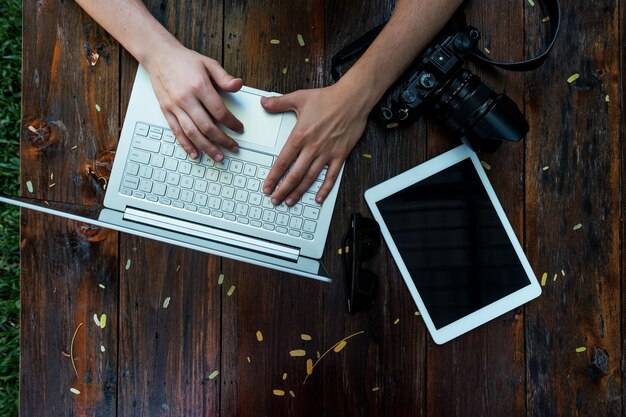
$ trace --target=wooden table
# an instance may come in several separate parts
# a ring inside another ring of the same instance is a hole
[[[425,118],[409,129],[387,129],[372,120],[347,163],[324,259],[335,281],[326,284],[107,230],[90,229],[69,221],[25,211],[22,218],[21,416],[543,416],[625,416],[623,374],[625,322],[622,184],[626,181],[622,136],[623,80],[624,4],[616,1],[563,1],[563,31],[551,57],[540,70],[524,74],[474,68],[496,91],[504,91],[523,108],[532,128],[526,140],[480,156],[490,167],[488,174],[538,277],[547,276],[541,298],[441,347],[432,342],[386,248],[373,264],[382,279],[378,299],[370,311],[351,317],[346,312],[338,246],[351,212],[367,212],[362,191],[458,144],[433,121]],[[137,63],[121,47],[71,1],[61,2],[24,1],[23,119],[21,144],[22,184],[31,181],[36,197],[86,203],[102,201],[108,158],[115,149]],[[384,20],[393,9],[391,0],[201,2],[148,0],[149,9],[186,45],[221,61],[227,70],[254,87],[281,92],[327,85],[330,56],[351,39]],[[549,28],[541,8],[522,0],[506,2],[469,2],[465,6],[470,22],[483,30],[483,44],[493,56],[507,61],[530,56],[541,49]],[[315,359],[340,340],[358,332],[338,354],[332,351],[319,362],[305,383],[307,357]],[[98,326],[92,316],[108,316],[104,328]],[[305,349],[306,357],[289,356],[294,349]],[[96,51],[100,57],[93,66],[87,58]],[[581,75],[574,83],[566,81],[574,72]],[[298,45],[297,33],[302,35],[306,46]]]

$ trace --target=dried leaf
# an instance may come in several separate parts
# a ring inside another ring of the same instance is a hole
[[[28,128],[31,132],[36,133],[37,133],[37,130],[34,126],[30,125],[29,124]]]
[[[483,167],[487,170],[491,170],[491,166],[486,162],[482,160],[480,162]]]
[[[547,279],[548,275],[547,272],[544,272],[541,279],[541,286],[545,286],[546,284]]]
[[[26,184],[28,192],[32,194],[34,191],[33,185],[31,181],[30,180],[26,182]]]
[[[583,226],[581,225],[583,224],[580,223],[576,224],[573,228],[573,230],[578,230]]]
[[[302,47],[306,46],[305,45],[305,42],[302,35],[301,34],[297,34],[297,38],[298,44]]]
[[[95,324],[99,327],[101,327],[101,322],[97,314],[94,313],[93,317]]]
[[[547,165],[542,168],[543,171],[547,171],[549,169],[549,165],[548,167]]]
[[[285,67],[283,67],[282,72],[283,75],[286,75],[288,71],[288,69],[285,65]]]
[[[101,352],[104,353],[106,350],[104,346],[102,344],[100,347]]]
[[[583,346],[581,347],[577,347],[576,350],[577,353],[581,353],[586,351],[587,349],[587,348]]]
[[[605,98],[605,102],[608,102],[606,103],[610,102],[610,98],[609,95],[606,95]]]
[[[98,112],[102,111],[101,110],[101,108],[99,104],[96,104],[95,107]]]
[[[106,288],[105,285],[101,284],[99,284],[99,286],[101,289],[105,289]]]
[[[347,344],[346,340],[341,340],[333,349],[334,352],[339,353]]]
[[[263,335],[261,331],[259,329],[256,333],[256,337],[258,341],[258,342],[262,342],[263,340]]]
[[[398,318],[394,321],[394,325],[397,325],[399,323],[400,319]]]
[[[297,349],[289,352],[290,356],[295,357],[302,357],[306,355],[306,351],[301,349]]]
[[[208,378],[211,380],[215,379],[219,374],[219,371],[218,370],[214,370],[211,374],[209,374]]]
[[[169,297],[165,298],[165,299],[163,303],[163,307],[164,309],[168,308],[171,298],[172,297]]]
[[[272,391],[275,396],[283,396],[285,395],[285,391],[277,389],[275,389]]]
[[[292,398],[295,398],[295,393],[291,390],[290,389],[289,393]]]
[[[361,155],[365,158],[370,159],[372,158],[372,155],[368,153],[364,153]]]
[[[102,314],[100,318],[100,322],[101,326],[99,326],[103,329],[105,328],[106,324],[107,318],[106,314]]]
[[[76,395],[82,394],[81,393],[78,389],[74,388],[70,388],[70,392],[71,392]]]
[[[567,82],[571,84],[572,83],[577,80],[580,76],[580,74],[578,73],[573,73],[567,80]]]
[[[312,359],[307,359],[306,364],[306,371],[307,375],[311,375],[313,371],[313,363]]]
[[[555,282],[557,280],[558,274],[554,274],[553,278],[553,282]]]
[[[127,259],[125,267],[125,270],[129,270],[131,266],[131,259]]]
[[[223,273],[219,275],[218,280],[218,285],[222,285],[224,281],[224,275]]]
[[[491,52],[487,47],[484,47],[484,51],[488,54],[492,53]]]
[[[535,5],[534,1],[532,0],[528,0],[528,3],[532,6],[534,7]]]
[[[282,380],[286,380],[288,375],[287,373],[283,373],[282,378]]]
[[[397,123],[390,123],[386,125],[387,130],[388,129],[392,129],[397,127],[400,125]]]
[[[231,296],[234,292],[236,287],[233,284],[229,289],[227,293],[227,296]]]
[[[271,39],[270,42],[270,44],[275,45],[276,45],[280,44],[280,40],[276,39]]]
[[[301,334],[300,336],[302,341],[308,341],[312,340],[312,337],[310,335],[306,334]]]
[[[549,18],[551,17],[547,16],[543,18],[542,21],[543,22],[545,23],[549,21],[551,19]]]
[[[380,388],[378,387],[373,387],[371,391],[374,392],[379,391]]]

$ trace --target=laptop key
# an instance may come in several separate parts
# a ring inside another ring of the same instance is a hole
[[[135,162],[137,162],[141,164],[148,164],[150,160],[150,155],[149,153],[133,149],[129,153],[129,160]]]
[[[158,153],[160,149],[161,143],[157,140],[153,140],[136,136],[133,141],[133,148],[148,151],[154,153]]]
[[[147,136],[149,131],[149,127],[147,124],[141,123],[137,123],[135,129],[135,134],[143,136]]]
[[[139,179],[134,177],[125,176],[123,179],[122,184],[123,187],[128,188],[135,190],[139,187]]]

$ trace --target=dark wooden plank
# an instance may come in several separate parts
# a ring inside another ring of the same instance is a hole
[[[127,235],[121,235],[120,242],[121,277],[120,282],[120,347],[118,416],[164,415],[219,415],[220,399],[220,381],[224,372],[221,364],[220,335],[220,288],[217,284],[221,260],[217,257]],[[219,60],[222,53],[222,3],[217,1],[203,2],[175,1],[171,2],[147,1],[146,5],[157,19],[186,46],[208,56]],[[137,63],[127,52],[122,54],[121,107],[124,115],[134,79]],[[130,260],[131,267],[126,271],[125,265]],[[218,376],[211,375],[217,370]],[[164,304],[169,297],[169,305]]]
[[[622,381],[623,363],[621,316],[619,226],[620,141],[623,119],[619,106],[619,68],[618,3],[613,1],[597,2],[562,2],[564,24],[552,58],[544,67],[528,75],[526,109],[532,127],[531,140],[527,141],[527,201],[526,205],[527,247],[532,263],[538,266],[538,274],[547,273],[547,280],[541,300],[527,308],[526,343],[527,348],[528,416],[592,415],[613,416],[623,415]],[[542,39],[529,29],[527,37],[530,50],[536,50]],[[536,10],[527,8],[527,23],[539,17]],[[581,77],[570,84],[566,80],[575,72]],[[608,355],[608,364],[599,360]],[[582,353],[577,348],[587,348]]]
[[[371,117],[364,134],[347,161],[327,251],[329,269],[337,273],[337,278],[325,295],[325,309],[328,320],[325,326],[325,344],[330,346],[347,336],[363,330],[363,335],[355,336],[340,354],[331,354],[324,364],[324,381],[333,389],[327,389],[324,396],[325,410],[330,415],[372,416],[381,415],[424,416],[425,371],[425,335],[423,323],[415,314],[416,307],[384,243],[379,255],[367,266],[379,276],[379,291],[374,305],[367,311],[351,316],[347,314],[345,285],[341,272],[341,258],[338,251],[342,237],[349,224],[350,213],[358,211],[365,215],[371,215],[362,195],[366,189],[408,169],[424,159],[426,133],[419,124],[403,129],[386,129],[375,117]],[[332,55],[370,29],[381,23],[390,16],[394,2],[382,1],[371,2],[341,1],[327,4],[326,17],[326,72]]]
[[[20,415],[26,416],[84,414],[106,416],[115,415],[117,370],[117,233],[27,211],[22,211],[21,304],[21,358]],[[90,167],[102,177],[107,176],[107,166],[99,163],[106,150],[115,146],[117,132],[118,46],[72,3],[30,2],[24,3],[23,108],[21,155],[22,189],[25,194],[45,199],[90,204],[102,200],[104,184],[88,172]],[[98,327],[92,318],[94,314],[109,316],[105,328]],[[86,55],[89,51],[98,52],[101,58],[93,67],[88,63]],[[77,396],[69,391],[72,386],[81,392]],[[69,354],[73,354],[77,375],[73,368]],[[33,193],[29,193],[27,183],[32,184]]]
[[[120,351],[118,416],[162,415],[219,415],[219,381],[221,377],[213,372],[223,373],[220,364],[220,293],[218,285],[219,258],[150,240],[124,235],[120,254],[124,265],[121,272],[120,301]]]
[[[435,345],[430,342],[427,365],[428,385],[428,415],[448,416],[523,415],[525,407],[523,309],[518,309],[492,321],[442,346]],[[469,2],[464,5],[467,22],[481,30],[481,47],[488,50],[493,58],[503,61],[523,60],[524,54],[523,43],[518,41],[524,35],[523,4],[510,5],[479,2]],[[524,143],[505,143],[493,154],[480,153],[479,158],[485,162],[488,176],[519,239],[523,243],[524,199]],[[524,88],[523,75],[484,67],[478,67],[468,59],[467,66],[497,92],[505,92],[523,109]],[[433,157],[459,144],[438,126],[431,126],[429,138],[429,156]]]
[[[308,416],[322,415],[319,398],[322,394],[323,380],[312,379],[304,385],[307,358],[315,358],[315,352],[322,349],[323,309],[323,294],[326,284],[308,279],[259,267],[255,267],[223,258],[223,268],[225,279],[222,291],[223,302],[222,321],[222,359],[225,372],[222,381],[221,416],[289,415]],[[321,85],[320,70],[323,48],[323,4],[315,1],[292,2],[277,0],[273,1],[225,1],[224,67],[232,74],[243,78],[245,84],[256,88],[284,93],[303,88],[317,87]],[[307,353],[305,357],[291,357],[289,351],[303,348]],[[300,334],[311,335],[312,341],[301,341]],[[297,34],[301,34],[306,46],[299,46]],[[273,390],[283,390],[284,396],[275,396]],[[259,330],[264,340],[259,342],[256,335]],[[272,39],[280,40],[280,44],[271,44]],[[231,296],[227,295],[231,287],[235,288]]]

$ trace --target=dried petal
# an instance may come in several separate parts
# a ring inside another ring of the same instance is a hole
[[[578,73],[573,73],[567,80],[567,82],[571,84],[572,83],[577,80],[580,76],[580,74]]]
[[[397,325],[399,323],[400,319],[398,318],[394,321],[394,325]]]
[[[211,380],[215,379],[219,374],[219,371],[218,370],[214,370],[211,374],[209,374],[208,378]]]
[[[104,353],[106,350],[104,346],[102,344],[100,347],[101,352]]]
[[[307,359],[306,364],[306,371],[307,375],[311,375],[313,371],[313,363],[312,359]]]
[[[105,289],[106,288],[105,285],[101,284],[99,284],[99,286],[101,289]]]
[[[218,285],[222,285],[224,281],[224,275],[223,273],[219,275],[218,280]]]
[[[576,350],[577,353],[581,353],[586,351],[587,349],[586,347],[582,346],[581,347],[577,347]]]
[[[171,298],[172,297],[169,297],[165,298],[165,299],[163,303],[163,307],[164,309],[168,308]]]
[[[101,326],[99,326],[103,329],[105,328],[106,324],[107,317],[106,314],[102,314],[100,318],[100,322]]]
[[[227,293],[227,296],[231,296],[234,292],[236,287],[233,284],[229,289]]]
[[[302,47],[306,46],[305,45],[305,43],[302,35],[301,34],[297,34],[297,38],[298,44]]]
[[[98,319],[98,315],[94,313],[93,317],[95,324],[99,327],[101,327],[101,323],[99,317]]]
[[[28,192],[32,194],[34,191],[33,185],[31,181],[30,180],[26,182],[26,184]]]
[[[305,341],[309,341],[313,339],[312,338],[310,335],[306,334],[301,334],[301,340]]]
[[[541,279],[541,286],[545,286],[546,284],[547,279],[548,275],[547,272],[544,272]]]
[[[127,259],[125,267],[126,270],[129,270],[131,266],[131,259]]]
[[[102,111],[101,110],[101,108],[99,104],[96,104],[95,107],[98,112]]]
[[[361,155],[365,158],[370,159],[372,158],[372,155],[368,153],[364,153]]]
[[[272,391],[274,395],[279,396],[284,396],[285,394],[285,392],[283,390],[275,389]]]
[[[491,170],[491,166],[486,162],[482,160],[480,162],[483,167],[487,170]]]
[[[306,351],[301,349],[297,349],[289,352],[290,356],[295,357],[302,357],[306,355]]]
[[[270,42],[270,44],[276,45],[280,44],[280,40],[276,39],[271,39]]]
[[[583,226],[581,225],[583,224],[580,223],[576,224],[573,228],[573,230],[577,230],[581,228]]]
[[[287,373],[283,373],[282,378],[282,380],[286,380],[288,375]]]
[[[344,340],[342,340],[334,347],[333,351],[337,353],[341,351],[347,344],[348,343]]]
[[[74,388],[70,388],[70,392],[71,392],[76,395],[79,395],[81,393],[78,389]]]
[[[262,342],[263,340],[263,335],[261,331],[259,329],[256,333],[256,337],[259,342]]]
[[[289,393],[292,398],[295,398],[295,393],[291,390],[290,389]]]

